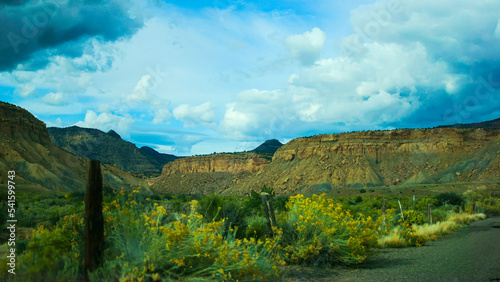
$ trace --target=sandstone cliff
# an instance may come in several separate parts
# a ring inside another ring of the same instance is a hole
[[[51,143],[50,138],[44,123],[37,119],[27,111],[19,107],[6,103],[0,102],[0,171],[4,172],[0,176],[0,183],[6,183],[6,172],[10,170],[16,170],[16,189],[34,191],[73,191],[85,189],[88,160],[71,154],[63,150]],[[113,166],[103,165],[103,185],[115,188],[128,188],[138,186],[147,187],[147,183]]]
[[[173,193],[189,193],[204,194],[214,192],[219,192],[235,185],[245,178],[260,170],[270,162],[269,158],[265,154],[251,153],[235,153],[233,154],[219,154],[182,158],[166,164],[163,169],[161,177],[154,182],[152,189],[160,192]]]
[[[245,171],[238,175],[238,181],[234,177],[220,181],[221,185],[217,185],[216,180],[212,179],[212,191],[227,193],[246,193],[251,189],[259,190],[263,185],[272,187],[279,193],[327,192],[338,189],[380,187],[395,185],[413,185],[464,182],[481,182],[500,183],[499,162],[500,143],[499,130],[440,128],[434,129],[402,129],[387,131],[374,131],[321,135],[293,140],[276,151],[271,162],[253,166],[251,170],[246,166],[240,166],[248,169],[229,170],[236,157],[229,155],[217,160],[210,156],[183,159],[182,162],[177,161],[165,166],[161,180],[153,186],[160,191],[180,193],[187,191],[194,193],[200,192],[198,180],[209,181],[198,177],[209,172],[230,173]],[[213,169],[216,163],[219,170]]]

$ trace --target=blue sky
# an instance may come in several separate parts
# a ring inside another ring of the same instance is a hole
[[[463,0],[309,1],[161,1],[136,0],[78,1],[60,0],[38,1],[0,1],[0,100],[24,107],[48,125],[62,127],[74,125],[116,131],[125,139],[140,146],[147,145],[165,153],[188,155],[249,150],[268,139],[275,138],[285,142],[297,137],[356,130],[431,127],[444,124],[479,122],[500,117],[500,2],[496,0],[468,1]]]

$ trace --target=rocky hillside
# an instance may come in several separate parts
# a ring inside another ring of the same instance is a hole
[[[439,128],[474,128],[493,129],[500,129],[500,118],[494,120],[478,123],[462,124],[458,124],[442,126],[436,127]]]
[[[133,173],[154,174],[159,175],[164,165],[168,162],[177,159],[178,157],[166,154],[162,154],[149,147],[138,148],[133,143],[123,140],[115,131],[111,130],[106,133],[97,129],[83,128],[76,126],[64,128],[49,127],[48,131],[51,141],[56,145],[75,155],[98,160],[104,163],[116,165],[119,168]]]
[[[76,191],[85,189],[88,160],[71,154],[54,145],[51,141],[45,124],[36,118],[29,112],[19,107],[0,101],[0,172],[0,184],[7,183],[6,172],[10,170],[16,170],[16,189],[23,190],[48,192],[53,191]],[[147,183],[113,166],[103,164],[103,175],[104,185],[115,188],[129,188],[139,186],[148,188]]]
[[[217,179],[207,179],[207,166],[202,164],[211,163],[210,156],[183,159],[182,163],[175,161],[176,166],[166,165],[159,182],[154,183],[153,188],[163,192],[182,193],[186,192],[203,193],[207,191],[204,181],[210,181],[214,191],[230,194],[247,192],[251,189],[259,189],[264,185],[272,187],[279,193],[327,192],[337,189],[379,187],[394,185],[410,185],[467,182],[479,182],[500,183],[499,155],[500,149],[500,130],[473,129],[436,128],[438,129],[402,129],[387,131],[374,131],[321,135],[293,140],[278,149],[269,163],[264,163],[251,169],[242,168],[237,176],[230,168],[234,160],[229,156],[219,159],[217,174],[221,184],[217,185]],[[199,167],[204,169],[183,169],[183,167]]]
[[[204,194],[214,192],[219,192],[234,186],[242,179],[246,178],[259,171],[271,162],[267,154],[249,153],[234,153],[232,154],[216,154],[183,158],[166,164],[163,169],[162,174],[154,183],[153,186],[156,191],[166,193],[185,193]]]

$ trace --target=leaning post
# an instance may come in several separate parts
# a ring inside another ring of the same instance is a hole
[[[264,212],[268,229],[268,233],[269,237],[273,237],[273,226],[276,226],[276,221],[273,207],[271,201],[270,203],[269,194],[262,191],[261,195]]]
[[[89,281],[88,273],[96,270],[102,263],[104,239],[104,220],[102,211],[103,189],[102,177],[100,165],[100,162],[96,160],[91,160],[87,177],[87,182],[85,198],[85,246],[84,269],[84,276],[86,281]]]

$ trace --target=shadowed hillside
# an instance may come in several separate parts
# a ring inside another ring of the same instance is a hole
[[[172,155],[162,154],[149,147],[138,148],[133,143],[123,140],[115,131],[111,130],[106,133],[97,129],[82,128],[77,126],[73,126],[65,128],[48,127],[48,131],[52,142],[56,145],[75,155],[99,160],[104,163],[116,165],[119,168],[133,173],[156,174],[158,175],[165,164],[178,158]]]
[[[479,123],[461,124],[447,125],[443,126],[439,126],[436,128],[474,128],[493,129],[500,129],[500,118],[493,120]]]
[[[36,118],[29,112],[19,107],[0,101],[0,170],[4,172],[0,176],[0,183],[6,183],[6,171],[16,170],[16,189],[35,191],[71,191],[84,190],[86,182],[86,176],[88,165],[88,159],[73,155],[54,145],[50,140],[45,124]],[[116,188],[129,188],[138,186],[147,187],[147,183],[113,166],[103,164],[103,176],[104,186]]]

